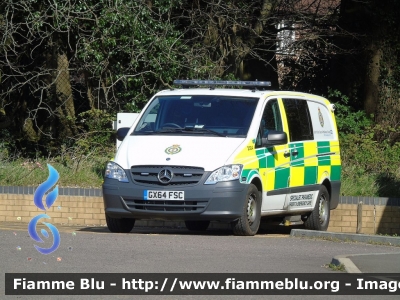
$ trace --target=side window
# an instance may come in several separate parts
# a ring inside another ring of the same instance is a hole
[[[262,137],[266,137],[268,134],[269,130],[275,130],[282,131],[283,129],[281,116],[279,108],[278,101],[275,99],[268,101],[264,109],[256,143],[256,147],[261,147],[262,143]]]
[[[285,108],[287,119],[291,140],[292,142],[297,141],[308,140],[312,140],[314,139],[311,120],[307,102],[306,100],[294,99],[283,99],[283,103]]]

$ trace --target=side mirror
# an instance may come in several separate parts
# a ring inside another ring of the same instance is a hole
[[[127,134],[130,128],[128,127],[122,127],[117,130],[117,138],[119,141],[123,141]]]
[[[270,146],[287,144],[288,140],[286,132],[273,130],[269,130],[267,136],[262,138],[262,146],[266,147]]]

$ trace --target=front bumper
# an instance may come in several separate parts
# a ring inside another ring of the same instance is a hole
[[[158,186],[133,183],[134,182],[123,183],[113,179],[106,178],[102,187],[105,212],[109,217],[118,218],[153,219],[166,220],[195,220],[232,221],[240,217],[242,213],[248,187],[248,184],[241,184],[238,180],[226,182],[220,182],[214,185],[204,185],[202,179],[199,183],[192,185],[174,186]],[[177,191],[184,191],[185,195],[184,200],[144,200],[144,190]]]

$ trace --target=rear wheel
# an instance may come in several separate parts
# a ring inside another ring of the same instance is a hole
[[[258,230],[260,225],[261,215],[261,195],[256,186],[251,183],[249,186],[241,217],[237,220],[231,223],[234,235],[247,236],[252,236],[256,234]]]
[[[121,233],[129,233],[133,228],[135,223],[135,219],[127,218],[123,218],[119,219],[117,218],[113,218],[107,215],[106,216],[106,221],[108,229],[112,232]]]
[[[203,220],[199,221],[185,221],[186,228],[191,231],[205,231],[209,227],[210,221],[206,221]]]
[[[311,214],[306,217],[304,221],[305,228],[313,230],[326,231],[329,225],[330,215],[330,204],[329,200],[330,200],[329,194],[325,186],[322,185],[319,192],[315,207]]]

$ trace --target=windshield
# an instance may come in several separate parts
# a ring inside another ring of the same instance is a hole
[[[259,98],[239,97],[225,96],[199,95],[187,96],[162,96],[155,98],[144,113],[134,131],[133,134],[164,134],[209,135],[235,137],[246,137]]]

